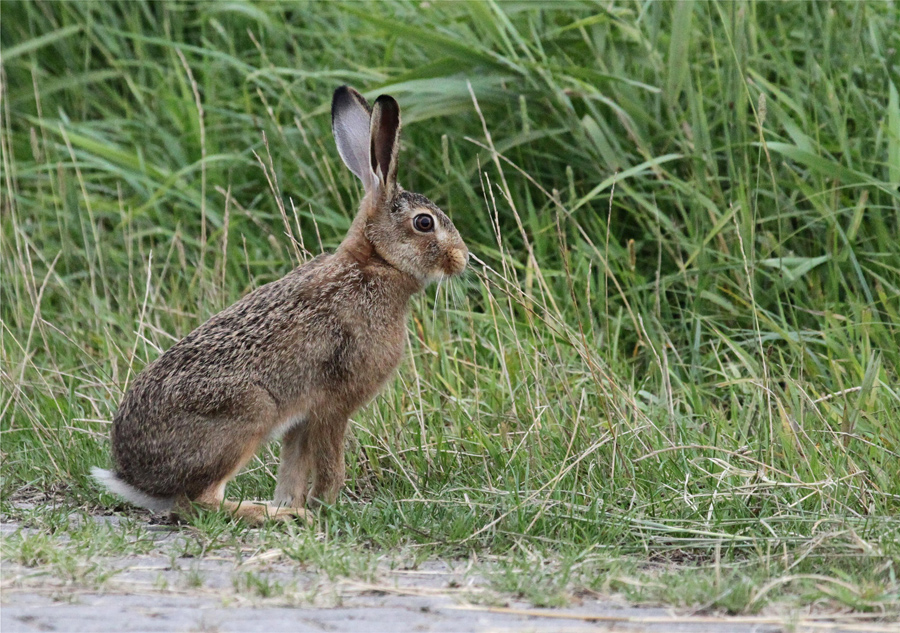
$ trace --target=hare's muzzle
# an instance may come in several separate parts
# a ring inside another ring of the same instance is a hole
[[[469,255],[468,251],[464,245],[453,248],[448,251],[447,258],[445,264],[445,273],[449,275],[457,275],[463,272],[467,264]]]

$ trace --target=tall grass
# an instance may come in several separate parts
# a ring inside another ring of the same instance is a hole
[[[450,214],[475,256],[467,279],[418,298],[410,324],[410,359],[388,390],[355,418],[346,494],[325,527],[333,536],[383,547],[415,543],[431,552],[507,555],[537,551],[574,561],[597,555],[759,565],[758,588],[775,575],[813,573],[852,579],[870,589],[839,598],[857,606],[898,600],[900,475],[900,13],[894,3],[557,3],[541,9],[530,3],[72,3],[2,3],[2,175],[0,391],[4,499],[30,488],[63,490],[72,503],[113,504],[85,478],[90,465],[106,463],[108,423],[129,380],[173,342],[248,291],[339,242],[356,208],[360,188],[336,155],[329,131],[329,94],[341,82],[397,97],[404,112],[401,182],[430,196]],[[277,449],[271,446],[233,485],[233,495],[271,496]]]

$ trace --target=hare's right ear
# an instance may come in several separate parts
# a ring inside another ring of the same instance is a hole
[[[338,88],[333,95],[332,106],[332,129],[340,156],[345,164],[362,182],[367,194],[376,187],[377,180],[371,165],[370,154],[370,127],[371,109],[364,97],[354,89],[346,85]]]
[[[384,195],[391,197],[396,189],[397,169],[397,157],[399,148],[400,120],[400,111],[399,106],[394,98],[388,95],[381,95],[375,102],[371,117],[371,146],[370,163],[378,184]]]

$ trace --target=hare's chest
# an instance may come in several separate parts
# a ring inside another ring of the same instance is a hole
[[[399,365],[403,356],[406,338],[405,323],[400,321],[390,327],[382,327],[376,331],[370,330],[358,331],[349,335],[343,356],[345,369],[359,381],[368,378],[379,383],[386,379]]]
[[[355,323],[347,323],[340,331],[339,335],[335,337],[331,351],[322,368],[322,376],[328,384],[337,388],[350,399],[362,403],[373,397],[395,371],[403,358],[406,338],[405,320],[399,318],[396,323],[384,324],[379,328],[357,327]]]

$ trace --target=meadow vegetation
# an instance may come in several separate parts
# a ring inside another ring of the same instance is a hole
[[[246,293],[339,242],[355,211],[362,189],[338,158],[330,132],[329,105],[333,88],[347,82],[371,97],[390,92],[404,109],[400,182],[429,196],[450,214],[474,255],[467,276],[417,297],[409,324],[409,358],[387,390],[353,419],[346,490],[317,524],[321,539],[270,527],[256,535],[222,517],[201,517],[195,526],[214,543],[263,537],[334,573],[367,573],[372,552],[491,560],[495,585],[541,604],[559,604],[578,591],[619,592],[634,600],[754,612],[774,600],[837,605],[897,615],[900,590],[900,13],[895,3],[555,2],[547,9],[528,2],[254,3],[35,2],[2,2],[0,133],[0,413],[3,513],[56,533],[41,512],[135,512],[91,483],[88,468],[109,465],[108,422],[134,374],[199,324]],[[271,498],[278,446],[272,444],[230,485],[230,497]],[[35,537],[10,539],[4,556],[38,561],[47,544]],[[22,510],[24,498],[38,499],[38,509]],[[108,540],[106,532],[71,537]]]

